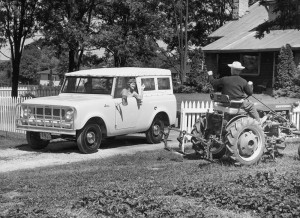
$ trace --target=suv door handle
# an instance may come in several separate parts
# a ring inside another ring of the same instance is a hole
[[[104,107],[111,107],[109,105],[105,104]]]

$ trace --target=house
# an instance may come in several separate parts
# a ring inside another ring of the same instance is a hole
[[[57,71],[54,69],[52,70],[52,76],[51,73],[49,68],[48,70],[46,70],[38,72],[36,73],[40,76],[39,78],[40,82],[38,83],[41,85],[48,85],[51,80],[51,75],[52,77],[53,85],[54,86],[59,86],[60,82],[60,81]]]
[[[248,81],[251,80],[254,84],[254,91],[258,91],[262,88],[271,91],[274,84],[274,77],[276,70],[276,66],[278,62],[278,55],[282,46],[290,44],[292,48],[296,65],[298,66],[300,61],[300,31],[295,29],[277,30],[272,30],[262,38],[256,38],[256,27],[268,20],[272,20],[277,15],[273,13],[274,1],[266,0],[256,3],[249,7],[248,6],[248,0],[234,0],[235,5],[234,12],[234,20],[230,21],[212,33],[209,37],[217,39],[203,48],[206,59],[206,65],[208,69],[214,71],[222,77],[230,74],[230,68],[226,65],[236,60],[241,62],[246,68],[242,72],[241,76]]]

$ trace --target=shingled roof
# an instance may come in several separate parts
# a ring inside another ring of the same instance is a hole
[[[290,44],[293,49],[300,49],[300,31],[296,30],[274,30],[267,34],[261,39],[256,38],[256,33],[255,28],[268,20],[268,12],[266,8],[262,5],[257,2],[249,8],[248,13],[238,20],[229,22],[211,34],[209,37],[214,38],[220,38],[202,49],[206,52],[217,53],[223,53],[231,51],[237,52],[244,51],[274,51],[279,50],[282,46],[286,44]]]

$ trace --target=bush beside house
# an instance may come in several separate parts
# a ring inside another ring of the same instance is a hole
[[[295,64],[292,49],[291,47],[288,43],[287,45],[282,47],[278,56],[278,60],[279,62],[277,66],[277,70],[275,76],[274,92],[274,96],[293,97],[300,97],[299,77],[300,73]]]

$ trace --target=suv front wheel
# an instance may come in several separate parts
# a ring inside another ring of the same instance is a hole
[[[148,131],[147,129],[146,136],[147,142],[152,144],[156,144],[161,142],[163,137],[164,126],[164,122],[158,117],[155,117],[149,129]]]
[[[101,129],[99,125],[95,123],[87,123],[80,131],[77,138],[77,143],[79,150],[83,153],[88,154],[97,152],[97,151],[100,146],[102,138],[102,134]]]
[[[40,134],[41,133],[37,132],[27,131],[26,134],[26,138],[28,143],[32,149],[42,149],[46,147],[49,143],[50,142],[49,140],[45,140],[41,139]]]

